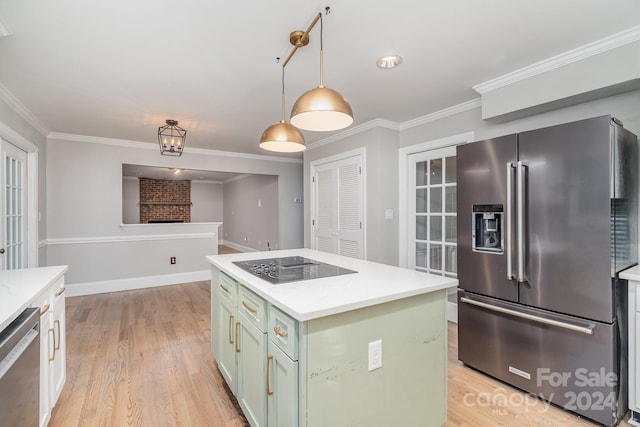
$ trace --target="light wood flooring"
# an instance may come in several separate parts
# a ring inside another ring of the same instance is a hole
[[[210,351],[210,286],[208,281],[105,294],[66,298],[67,340],[67,380],[49,425],[53,427],[88,426],[203,426],[224,427],[248,425],[220,375]],[[448,379],[448,426],[594,426],[590,422],[540,401],[464,366],[457,359],[457,325],[449,323]],[[495,396],[504,396],[514,405],[500,406]]]

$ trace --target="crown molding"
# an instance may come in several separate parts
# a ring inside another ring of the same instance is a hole
[[[61,141],[84,142],[121,147],[154,150],[159,150],[156,144],[137,141],[125,140],[92,136],[52,132],[48,134],[47,139],[51,139]],[[186,153],[212,156],[250,159],[255,160],[302,164],[302,159],[271,156],[244,153],[205,149],[185,147],[184,152]]]
[[[34,114],[26,107],[0,82],[0,100],[4,101],[5,103],[39,132],[41,135],[46,137],[49,133],[49,131],[43,123],[38,120]],[[2,30],[2,26],[0,22],[0,33]]]
[[[439,120],[453,115],[481,107],[481,98],[477,98],[435,112],[404,122],[399,125],[399,130],[403,131],[413,127]]]
[[[350,136],[358,134],[371,129],[380,127],[398,131],[400,130],[400,125],[395,122],[378,118],[353,127],[351,127],[344,131],[334,134],[313,143],[307,144],[307,150],[312,150],[343,139]]]
[[[528,66],[480,84],[473,86],[473,89],[481,95],[488,92],[541,74],[588,58],[614,49],[640,40],[640,26],[635,26],[623,31],[563,53],[546,59]]]
[[[350,128],[346,131],[335,134],[306,146],[308,150],[315,149],[334,142],[342,140],[347,137],[375,128],[380,127],[398,131],[403,131],[413,127],[432,122],[466,111],[481,107],[481,99],[477,98],[423,116],[400,123],[381,119],[375,119],[354,127]]]

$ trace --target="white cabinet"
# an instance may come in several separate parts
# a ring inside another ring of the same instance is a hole
[[[640,277],[634,271],[640,272],[639,267],[635,267],[620,274],[622,278],[629,279],[628,286],[628,321],[629,335],[628,339],[629,379],[629,400],[628,404],[629,408],[632,412],[628,422],[632,425],[640,426],[640,300]]]
[[[218,306],[217,343],[217,356],[218,366],[230,389],[237,399],[247,419],[252,427],[261,427],[266,426],[267,419],[266,384],[265,374],[266,364],[267,337],[265,329],[266,319],[266,304],[263,300],[240,285],[224,273],[219,273]]]
[[[51,410],[55,405],[66,380],[66,351],[64,278],[61,277],[47,288],[31,302],[31,306],[40,308],[40,410],[39,423],[40,427],[46,427],[51,417]]]
[[[40,308],[40,381],[39,392],[40,396],[39,405],[39,426],[44,427],[48,424],[51,414],[52,404],[50,400],[49,371],[49,360],[51,356],[51,347],[50,343],[51,337],[51,332],[49,326],[51,323],[51,305],[52,301],[51,296],[51,292],[47,289],[44,293],[39,296],[32,302],[32,306]]]
[[[51,325],[52,331],[50,345],[54,348],[50,351],[53,353],[53,359],[49,363],[50,371],[49,375],[50,383],[50,389],[51,407],[55,406],[66,380],[66,333],[65,316],[66,312],[65,305],[65,291],[64,280],[62,277],[54,286],[52,291],[53,297]]]
[[[234,395],[237,393],[237,367],[236,360],[237,344],[236,339],[238,332],[239,322],[236,322],[237,315],[237,311],[235,303],[237,292],[237,285],[235,282],[221,281],[219,285],[218,322],[217,333],[218,349],[217,360],[220,371]],[[226,277],[222,273],[220,277]]]
[[[298,426],[298,363],[297,356],[298,352],[297,339],[297,322],[270,305],[269,310],[269,337],[267,363],[268,426],[293,427]]]

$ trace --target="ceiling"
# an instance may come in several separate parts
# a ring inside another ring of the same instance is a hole
[[[280,0],[217,1],[115,0],[99,2],[71,0],[0,0],[0,36],[3,26],[10,35],[0,38],[0,84],[34,116],[46,131],[136,141],[157,144],[157,128],[171,117],[188,131],[186,148],[192,147],[257,154],[279,155],[257,148],[262,130],[280,120],[281,65],[275,59],[288,56],[290,31],[307,29],[316,13],[331,5],[331,13],[323,18],[324,84],[342,93],[352,104],[356,126],[377,118],[401,123],[478,97],[472,86],[640,24],[640,0],[459,0],[443,1],[405,0],[385,1],[355,0],[335,2]],[[286,68],[287,115],[296,98],[319,83],[319,46],[320,24],[312,30],[310,45],[299,50]],[[379,56],[399,53],[405,60],[396,70],[381,70],[374,65]],[[332,133],[303,132],[308,144],[322,139]]]
[[[201,181],[223,183],[227,181],[243,175],[238,173],[198,170],[179,168],[158,167],[139,165],[127,164],[123,164],[123,177],[144,178],[170,180],[182,180]]]

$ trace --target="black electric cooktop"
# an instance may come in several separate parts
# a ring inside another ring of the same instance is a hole
[[[244,270],[256,276],[273,284],[279,284],[341,275],[353,273],[357,273],[356,271],[298,256],[289,257],[274,258],[233,262],[233,263]]]

